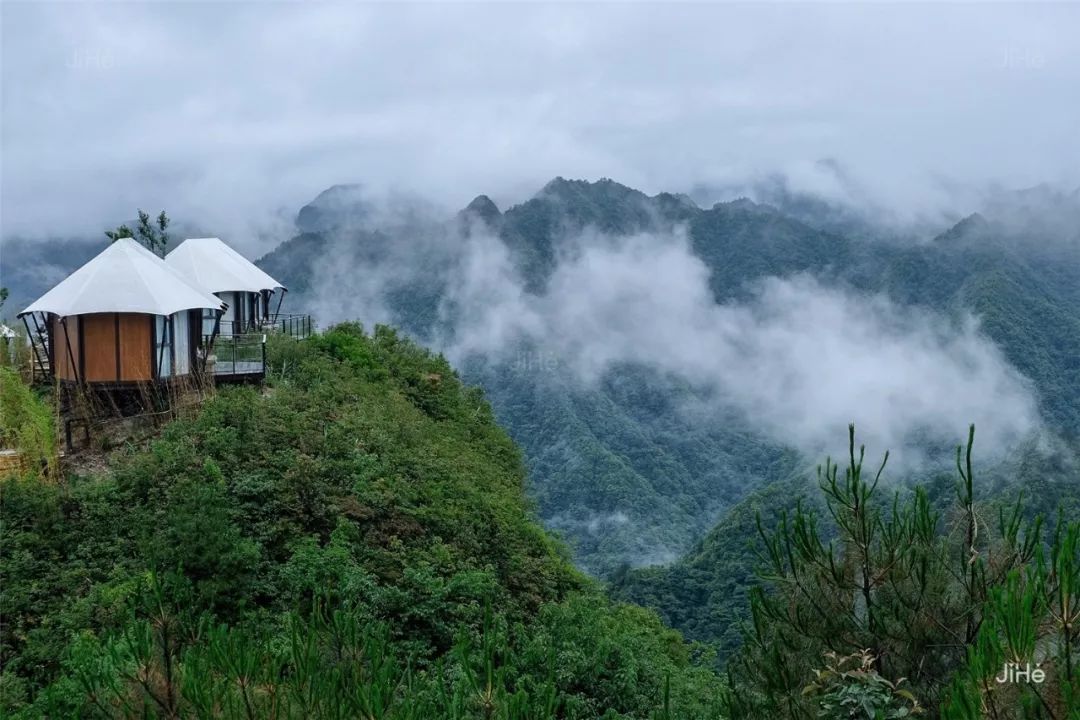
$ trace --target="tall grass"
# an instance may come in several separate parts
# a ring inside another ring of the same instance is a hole
[[[14,369],[0,366],[0,446],[20,451],[27,465],[34,471],[50,477],[54,473],[57,465],[57,437],[52,409],[46,401],[37,396]]]

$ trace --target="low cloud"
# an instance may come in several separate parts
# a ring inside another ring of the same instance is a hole
[[[920,448],[928,440],[949,445],[964,438],[968,424],[976,423],[986,455],[1000,455],[1041,425],[1031,384],[1009,365],[998,348],[981,333],[975,316],[947,319],[922,309],[898,306],[882,295],[868,295],[806,275],[766,278],[752,287],[749,300],[718,305],[708,287],[709,269],[694,255],[683,232],[612,237],[588,231],[562,243],[563,251],[543,297],[527,293],[506,247],[498,238],[484,232],[450,240],[456,251],[440,308],[441,331],[427,339],[460,366],[474,356],[522,367],[523,372],[557,372],[563,380],[589,385],[623,362],[641,364],[690,384],[696,391],[686,413],[737,411],[772,440],[812,453],[839,452],[847,423],[856,421],[861,439],[874,450],[892,449],[899,463],[921,462]],[[345,308],[339,291],[319,302],[335,319],[358,315],[368,321],[396,321],[382,297],[371,297]],[[356,268],[372,296],[384,285],[377,272]],[[399,274],[408,263],[393,264]]]
[[[785,173],[796,187],[847,199],[852,190],[815,165],[821,157],[835,158],[861,180],[859,195],[885,202],[906,217],[940,203],[938,176],[968,188],[998,181],[1015,188],[1046,181],[1076,188],[1080,137],[1076,130],[1080,68],[1074,35],[1080,6],[1067,4],[835,4],[635,3],[629,4],[291,3],[7,3],[0,4],[3,155],[0,234],[7,236],[97,236],[101,229],[129,220],[135,207],[160,209],[246,248],[270,248],[256,239],[278,232],[281,208],[293,209],[335,181],[409,186],[455,208],[482,192],[517,200],[555,175],[616,178],[650,192],[687,190],[697,183],[722,184],[769,172]]]

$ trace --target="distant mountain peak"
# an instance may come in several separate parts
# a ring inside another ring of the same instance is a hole
[[[977,212],[964,218],[942,234],[938,236],[937,241],[946,243],[973,240],[985,234],[990,228],[990,224],[984,216]]]
[[[457,213],[456,220],[460,232],[467,236],[471,234],[479,223],[492,230],[497,230],[502,223],[503,215],[495,203],[486,195],[481,194],[476,197],[463,209]]]
[[[731,207],[741,209],[756,209],[759,205],[749,198],[744,196],[736,199],[727,203]]]
[[[646,197],[643,193],[606,177],[593,181],[581,179],[568,179],[558,176],[546,184],[537,195],[537,197],[554,197],[562,199],[580,195],[595,196],[635,196]]]
[[[472,200],[465,208],[462,212],[468,215],[475,216],[490,224],[498,220],[502,214],[498,207],[487,195],[481,194]]]
[[[728,202],[717,203],[712,207],[717,208],[723,208],[761,215],[774,215],[779,214],[779,210],[775,207],[769,204],[756,202],[749,198],[744,196]]]
[[[689,195],[682,193],[676,193],[662,192],[655,196],[655,199],[662,208],[679,210],[687,212],[695,212],[701,209]]]
[[[537,195],[557,194],[573,186],[575,181],[568,180],[561,176],[557,176],[545,184]]]
[[[328,201],[339,201],[343,199],[354,200],[363,194],[364,187],[361,183],[341,183],[333,185],[319,193],[316,197],[310,204],[317,204]]]
[[[364,186],[357,183],[335,184],[321,192],[309,203],[299,210],[295,223],[300,232],[317,232],[326,231],[338,226],[349,224],[355,224],[363,219],[370,211]]]
[[[982,231],[988,229],[990,224],[982,214],[976,212],[964,218],[954,226],[954,229],[966,233],[977,231]]]

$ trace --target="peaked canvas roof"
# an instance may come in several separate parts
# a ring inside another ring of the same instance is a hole
[[[193,281],[213,292],[237,291],[254,292],[279,288],[285,289],[283,285],[264,272],[217,237],[187,239],[167,255],[166,262]]]
[[[222,301],[205,289],[193,283],[133,239],[123,238],[116,241],[20,313],[45,312],[65,316],[105,312],[124,312],[168,315],[187,309],[222,309]]]

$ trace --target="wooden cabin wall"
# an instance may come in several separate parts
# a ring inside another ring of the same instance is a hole
[[[139,382],[152,380],[151,359],[151,331],[153,316],[133,313],[99,313],[68,317],[66,336],[62,320],[56,316],[51,319],[52,361],[56,377],[62,380],[90,382]],[[68,339],[71,346],[69,356]]]
[[[83,352],[83,379],[88,382],[127,382],[148,381],[152,379],[150,367],[150,316],[134,313],[103,313],[82,316],[83,322],[82,342]]]
[[[118,340],[119,332],[118,315],[114,313],[80,315],[82,333],[80,340],[83,353],[81,379],[88,382],[115,382],[120,378],[120,363],[118,353]]]
[[[151,360],[151,349],[152,343],[151,332],[153,317],[145,314],[124,313],[119,315],[120,334],[119,341],[120,381],[148,381],[153,379]]]
[[[50,360],[55,376],[63,380],[76,380],[80,354],[79,339],[79,316],[67,317],[67,333],[62,319],[54,315],[50,319],[50,345],[52,356]]]

